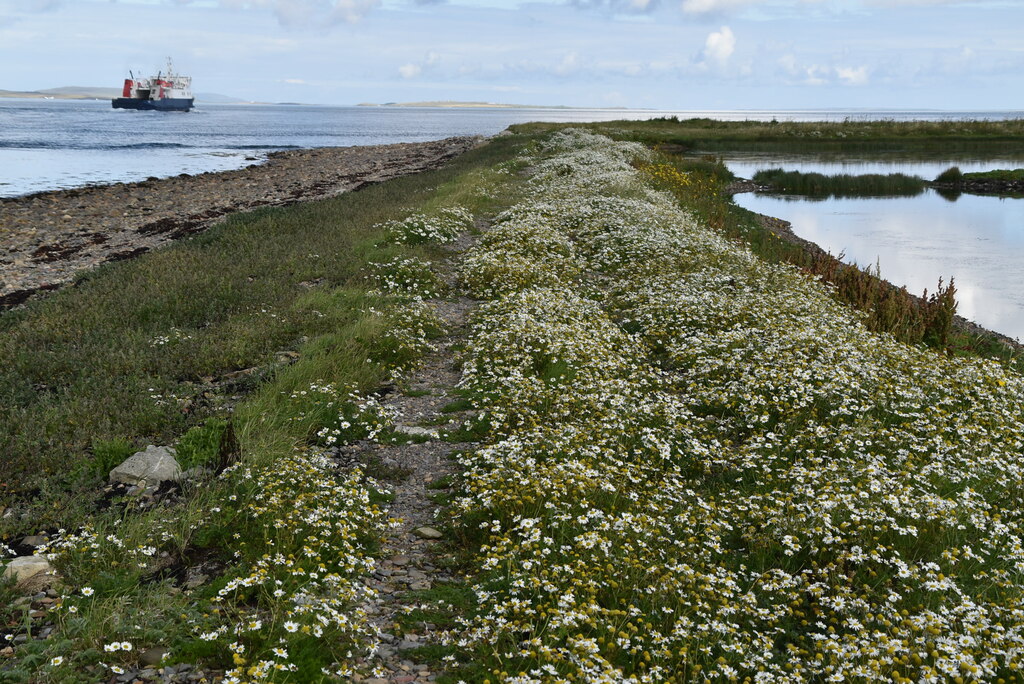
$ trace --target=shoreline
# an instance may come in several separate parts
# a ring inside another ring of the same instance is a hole
[[[34,295],[66,285],[79,274],[107,262],[131,258],[178,239],[202,232],[232,213],[328,198],[389,179],[435,168],[481,143],[482,137],[461,136],[431,142],[289,150],[271,153],[263,162],[240,169],[141,181],[50,191],[0,200],[0,274],[0,311],[20,305]]]

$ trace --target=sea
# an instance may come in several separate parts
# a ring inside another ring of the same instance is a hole
[[[61,189],[235,169],[262,161],[269,152],[288,149],[427,141],[462,135],[495,135],[512,124],[536,121],[559,122],[585,122],[677,116],[681,118],[702,117],[723,120],[833,121],[852,120],[974,120],[1024,117],[1024,111],[770,110],[715,111],[543,108],[474,108],[209,104],[200,103],[189,113],[113,110],[108,100],[0,99],[0,198]]]

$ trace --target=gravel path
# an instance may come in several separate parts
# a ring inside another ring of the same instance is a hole
[[[285,151],[271,154],[265,163],[238,170],[50,192],[0,200],[0,309],[17,305],[39,291],[53,289],[72,280],[76,273],[109,261],[129,258],[176,239],[204,230],[227,214],[267,206],[277,206],[330,197],[373,183],[437,167],[482,142],[481,137],[461,137],[429,142],[355,147],[323,148]]]
[[[402,390],[390,397],[387,403],[397,411],[396,430],[412,435],[434,432],[427,442],[375,447],[382,465],[407,471],[408,476],[390,489],[395,497],[389,508],[389,516],[400,521],[383,542],[377,569],[367,581],[379,593],[376,602],[364,607],[381,634],[382,642],[378,652],[364,660],[361,669],[367,676],[353,678],[366,684],[410,684],[416,682],[433,682],[439,673],[414,658],[415,649],[436,642],[436,626],[429,623],[419,623],[411,630],[400,631],[398,618],[419,603],[418,593],[457,579],[448,572],[438,557],[443,538],[433,525],[439,506],[432,501],[430,484],[457,472],[457,466],[451,458],[452,451],[473,446],[442,441],[436,437],[460,426],[469,417],[465,411],[446,412],[444,408],[460,397],[454,391],[461,377],[458,356],[452,349],[462,343],[468,331],[470,315],[478,302],[458,296],[432,302],[445,327],[446,334],[434,343],[436,348],[403,384]],[[441,276],[455,292],[454,262],[476,239],[465,234],[448,246],[452,256],[439,269]]]

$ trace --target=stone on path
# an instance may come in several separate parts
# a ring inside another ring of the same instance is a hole
[[[120,482],[132,485],[136,485],[144,482],[146,486],[159,486],[163,481],[172,480],[178,480],[181,474],[181,469],[175,458],[175,450],[170,447],[159,447],[150,444],[145,451],[137,452],[111,471],[109,475],[110,482]]]
[[[426,437],[432,439],[438,439],[440,436],[438,430],[424,427],[401,425],[395,425],[393,429],[396,433],[405,434],[411,436],[415,436]]]
[[[435,540],[440,539],[444,536],[442,533],[433,527],[423,526],[413,530],[412,534],[422,539]]]

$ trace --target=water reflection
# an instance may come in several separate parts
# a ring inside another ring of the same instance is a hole
[[[736,195],[736,203],[747,209],[791,221],[796,235],[815,242],[833,254],[845,253],[847,261],[863,265],[878,265],[884,278],[919,295],[924,290],[934,291],[939,278],[956,278],[960,315],[1008,336],[1024,340],[1024,225],[1024,200],[963,194],[952,203],[931,189],[916,197],[809,200],[796,197],[744,194]],[[826,173],[907,173],[932,178],[950,165],[949,161],[900,164],[887,163],[882,171],[876,162],[861,160],[843,165],[802,159],[802,169],[796,162],[761,156],[760,163],[752,160],[726,161],[735,174],[749,178],[757,169],[774,166]],[[1022,158],[989,161],[955,162],[965,171],[1024,167]]]

